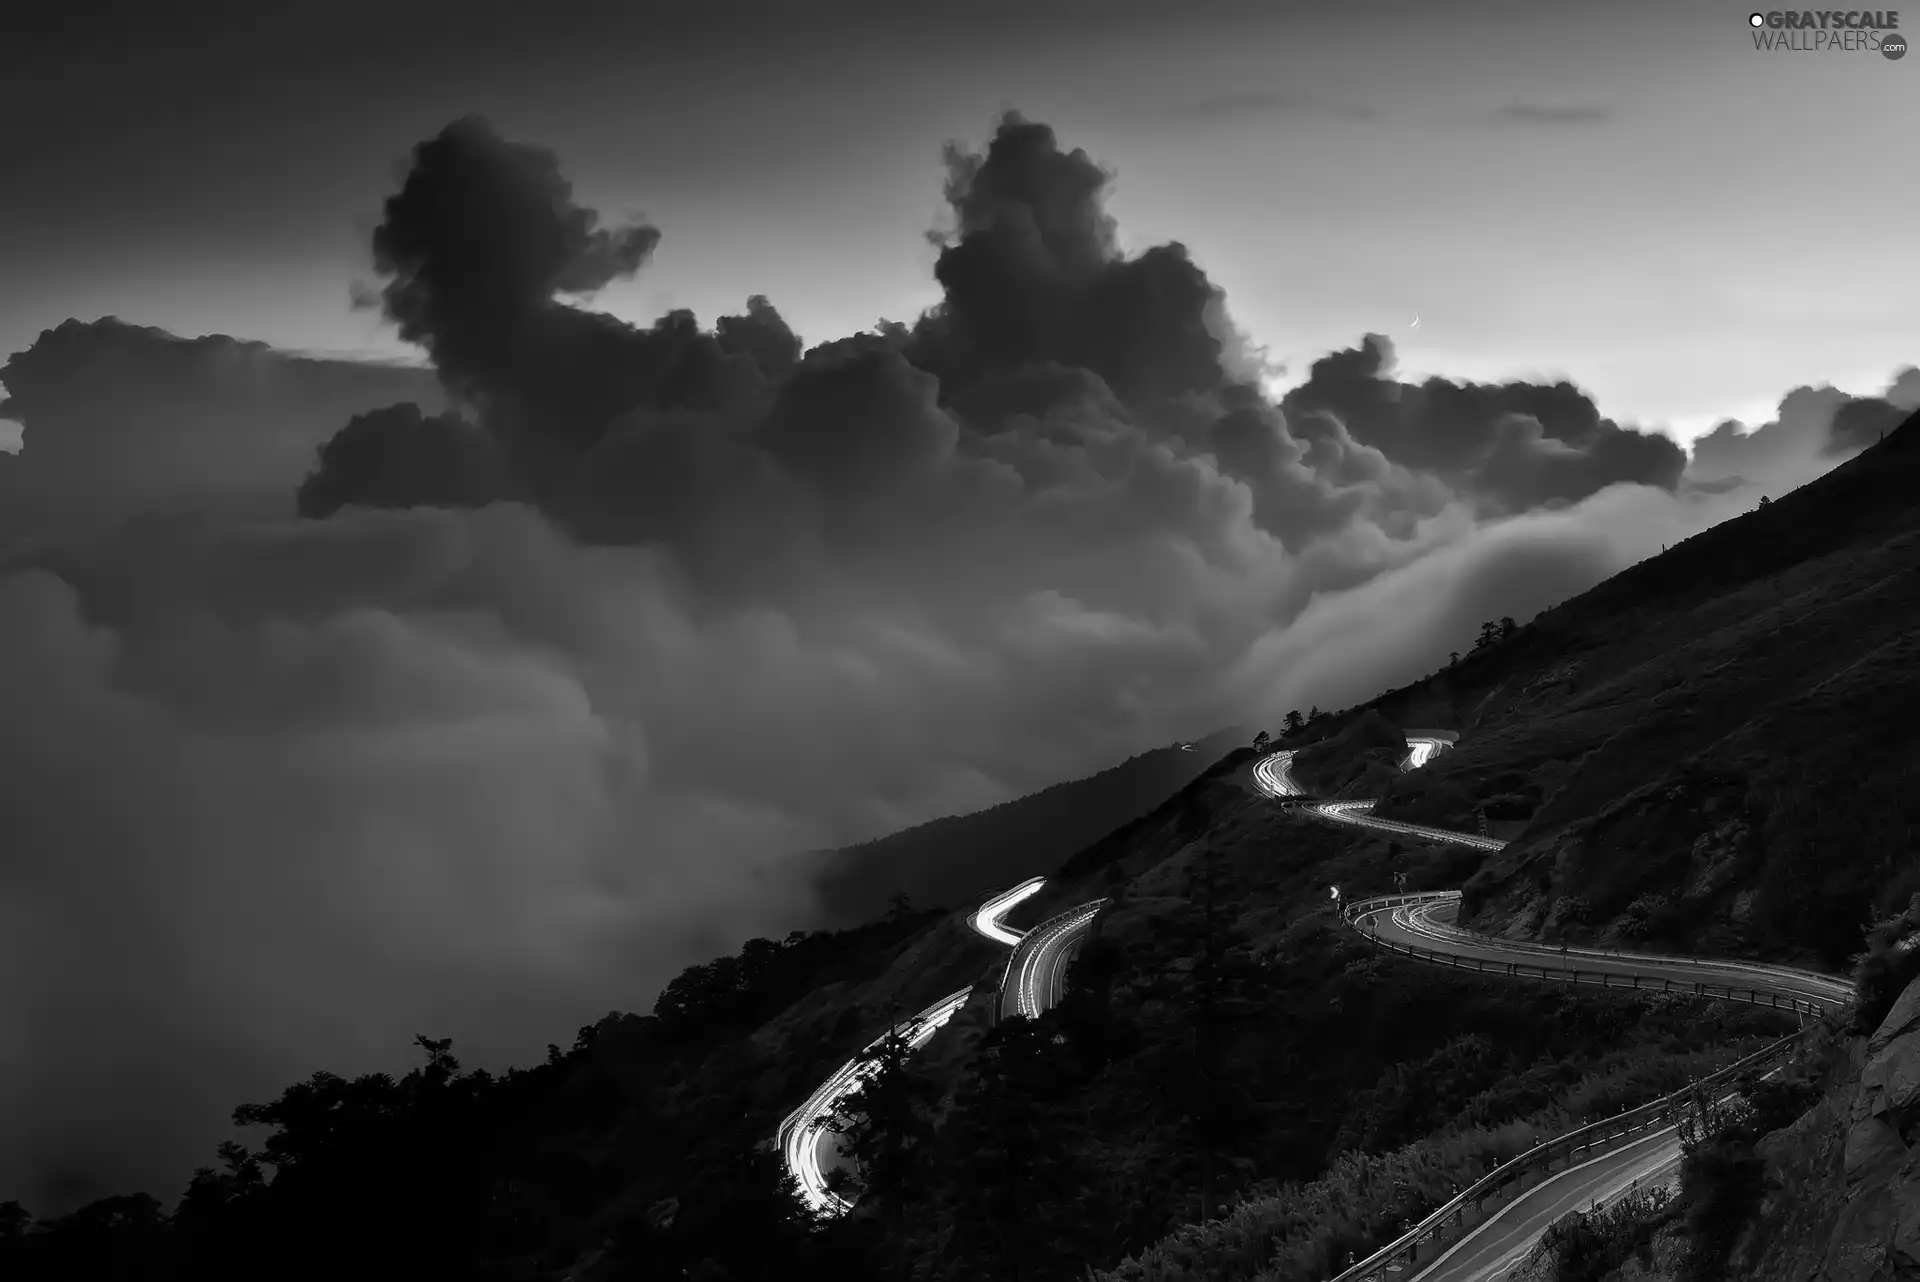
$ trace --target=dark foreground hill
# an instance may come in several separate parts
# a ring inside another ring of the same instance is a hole
[[[1006,885],[1052,869],[1071,854],[1148,811],[1189,783],[1252,734],[1233,726],[1194,742],[1189,750],[1174,746],[1150,750],[1091,776],[1066,782],[979,812],[936,820],[863,844],[822,853],[821,894],[832,921],[866,921],[882,914],[895,891],[904,891],[916,903],[961,906]]]

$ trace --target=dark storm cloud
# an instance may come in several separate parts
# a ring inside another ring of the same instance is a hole
[[[1208,318],[1220,295],[1179,244],[1160,245],[1129,259],[1119,252],[1116,225],[1103,204],[1112,176],[1080,150],[1061,151],[1052,128],[1009,113],[982,156],[950,148],[947,194],[956,221],[934,267],[946,299],[917,325],[909,352],[915,363],[935,373],[949,397],[986,374],[1049,361],[1089,369],[1130,401],[1148,401],[1216,387],[1223,381],[1222,344]]]
[[[67,320],[0,364],[0,415],[23,423],[22,457],[30,463],[36,487],[49,492],[286,484],[343,415],[395,400],[439,401],[430,370],[303,357],[221,335],[187,339],[108,317],[89,323]]]
[[[1668,437],[1621,426],[1601,416],[1589,396],[1568,382],[1480,384],[1430,378],[1419,384],[1402,383],[1392,377],[1394,353],[1388,338],[1370,334],[1359,347],[1328,355],[1312,365],[1309,380],[1285,394],[1281,407],[1306,433],[1315,419],[1340,424],[1355,442],[1378,449],[1390,461],[1443,480],[1489,512],[1516,512],[1546,504],[1576,501],[1607,486],[1624,482],[1674,489],[1685,466],[1686,454]]]
[[[296,501],[300,516],[327,517],[349,503],[371,507],[478,507],[513,496],[514,488],[506,461],[493,436],[452,414],[424,415],[416,404],[404,403],[354,417],[320,449],[315,470],[300,484]]]
[[[400,400],[439,408],[442,397],[431,370],[302,357],[222,336],[187,339],[108,318],[86,323],[70,319],[0,365],[0,415],[23,423],[21,447],[0,472],[0,548],[30,525],[41,534],[111,523],[143,507],[214,501],[264,512],[286,511],[288,493],[311,464],[315,450],[351,416]]]
[[[638,271],[660,241],[660,231],[643,223],[606,229],[595,212],[577,205],[551,151],[503,140],[485,120],[468,116],[417,147],[401,190],[388,199],[373,241],[375,268],[388,278],[382,292],[384,307],[404,338],[423,344],[452,392],[482,405],[497,423],[515,423],[524,443],[556,443],[574,450],[592,444],[612,419],[641,406],[710,405],[738,366],[756,364],[749,341],[778,366],[783,357],[775,319],[763,313],[734,334],[733,356],[685,312],[672,313],[644,331],[601,313],[564,305],[557,295],[589,293]]]
[[[606,229],[572,198],[554,157],[463,121],[418,148],[380,227],[382,302],[434,359],[455,407],[418,373],[306,367],[250,346],[145,337],[125,356],[117,332],[49,343],[6,375],[27,443],[0,471],[52,513],[69,483],[136,519],[0,555],[0,1044],[0,1197],[39,1198],[62,1171],[171,1198],[220,1137],[228,1110],[314,1072],[393,1069],[417,1032],[449,1036],[472,1063],[524,1062],[608,1008],[644,1008],[672,973],[746,937],[825,922],[795,856],[996,803],[1157,746],[1308,705],[1339,706],[1428,671],[1487,617],[1524,617],[1752,501],[1669,491],[1672,446],[1613,426],[1573,387],[1393,382],[1379,342],[1323,360],[1300,395],[1273,405],[1218,290],[1177,245],[1123,254],[1104,203],[1110,175],[1043,126],[1009,116],[981,154],[952,150],[939,275],[946,296],[930,314],[806,351],[763,297],[707,329],[683,311],[642,327],[591,311],[571,293],[636,269],[658,238],[649,228]],[[213,489],[193,510],[152,513],[150,477],[118,448]],[[275,507],[239,518],[213,500],[272,478]]]
[[[1495,110],[1492,115],[1496,122],[1553,126],[1585,125],[1601,123],[1611,119],[1613,113],[1610,108],[1596,105],[1558,105],[1515,103]]]

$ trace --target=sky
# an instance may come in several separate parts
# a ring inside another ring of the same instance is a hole
[[[1525,618],[1855,455],[1920,405],[1910,293],[1912,167],[1886,163],[1913,128],[1910,60],[1754,52],[1741,14],[1541,16],[1542,8],[1205,6],[703,6],[653,16],[632,5],[124,5],[76,2],[5,20],[0,99],[11,199],[0,205],[0,413],[21,428],[0,462],[0,1126],[0,1196],[46,1212],[141,1188],[170,1205],[246,1103],[316,1072],[405,1071],[414,1035],[447,1036],[469,1066],[523,1065],[610,1010],[645,1010],[673,975],[757,936],[841,925],[820,894],[823,852],[1099,771],[1150,747],[1363,700],[1434,671],[1489,618]]]
[[[647,215],[666,235],[648,274],[610,289],[600,305],[635,322],[681,305],[707,319],[765,292],[809,342],[911,315],[934,300],[924,233],[939,213],[939,146],[976,135],[1009,104],[1056,125],[1119,174],[1112,204],[1131,242],[1181,239],[1229,294],[1237,321],[1291,371],[1371,330],[1394,336],[1408,370],[1480,378],[1570,374],[1614,416],[1691,438],[1725,416],[1758,422],[1791,385],[1824,381],[1866,392],[1914,351],[1920,326],[1901,264],[1916,261],[1916,167],[1891,163],[1920,128],[1914,65],[1870,54],[1757,52],[1736,4],[1564,4],[990,3],[944,8],[830,0],[802,5],[732,0],[677,11],[601,0],[542,4],[538,29],[518,3],[152,5],[85,0],[44,8],[0,48],[0,126],[15,198],[0,209],[0,352],[17,350],[58,319],[108,314],[189,334],[230,333],[297,348],[407,355],[376,315],[348,306],[384,181],[415,139],[468,109],[559,150],[590,204]]]

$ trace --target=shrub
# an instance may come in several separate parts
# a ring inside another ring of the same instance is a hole
[[[1915,892],[1904,912],[1872,927],[1867,934],[1867,948],[1855,959],[1852,1031],[1867,1035],[1876,1030],[1906,987],[1920,977],[1920,892]]]
[[[1636,1254],[1646,1258],[1654,1234],[1667,1219],[1673,1195],[1661,1186],[1628,1194],[1612,1205],[1593,1212],[1577,1212],[1551,1225],[1541,1237],[1542,1249],[1551,1256],[1556,1282],[1597,1282]]]
[[[1687,1250],[1681,1273],[1683,1282],[1717,1282],[1724,1277],[1728,1254],[1743,1227],[1758,1209],[1764,1190],[1764,1163],[1754,1150],[1759,1118],[1755,1107],[1742,1096],[1722,1104],[1701,1094],[1679,1122],[1682,1144],[1681,1187],[1687,1235]]]

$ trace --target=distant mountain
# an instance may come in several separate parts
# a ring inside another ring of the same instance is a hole
[[[982,811],[932,821],[880,839],[818,854],[822,897],[832,920],[853,924],[881,915],[895,891],[905,891],[917,905],[954,907],[966,904],[998,887],[1054,870],[1069,856],[1151,810],[1252,737],[1252,731],[1233,726],[1191,743],[1150,750],[1091,776],[1059,784]]]

